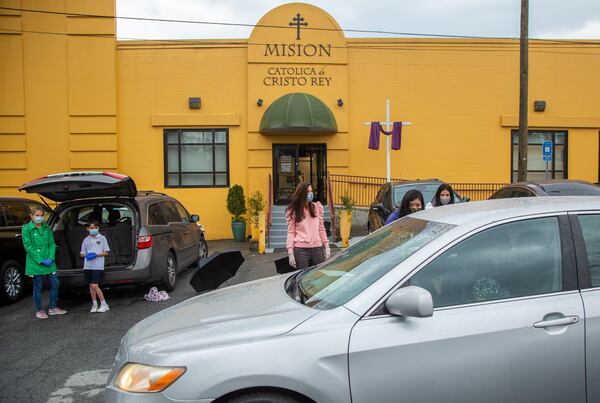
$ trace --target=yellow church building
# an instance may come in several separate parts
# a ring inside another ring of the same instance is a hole
[[[517,169],[515,130],[518,126],[519,50],[518,40],[379,38],[346,38],[335,19],[324,10],[305,3],[288,3],[267,12],[247,39],[136,41],[117,41],[115,18],[115,0],[0,0],[0,195],[19,195],[18,187],[29,180],[50,173],[91,170],[114,171],[133,177],[139,188],[164,192],[179,199],[190,211],[200,214],[210,239],[231,238],[230,217],[224,204],[230,185],[242,184],[247,195],[257,190],[272,195],[274,204],[286,204],[297,181],[310,180],[321,200],[325,199],[326,173],[386,177],[386,149],[369,150],[369,122],[386,120],[386,100],[390,100],[390,121],[411,122],[403,127],[401,149],[391,151],[391,176],[395,178],[439,178],[447,182],[510,183]],[[553,141],[555,154],[549,171],[552,177],[598,181],[600,137],[600,48],[581,41],[531,41],[529,61],[529,179],[543,178],[542,141]]]

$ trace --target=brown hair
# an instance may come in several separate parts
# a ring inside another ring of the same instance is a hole
[[[46,214],[45,213],[44,209],[40,206],[35,206],[30,208],[30,215],[34,216],[37,211],[42,212],[42,214]]]
[[[97,228],[101,227],[100,226],[99,222],[96,220],[93,219],[89,221],[87,225],[87,228],[91,227],[93,225]]]
[[[286,211],[294,215],[295,222],[301,222],[304,218],[304,210],[307,206],[311,217],[316,217],[316,211],[315,206],[313,202],[308,202],[307,198],[308,192],[308,187],[312,185],[308,182],[300,182],[293,193],[291,203],[287,206]]]

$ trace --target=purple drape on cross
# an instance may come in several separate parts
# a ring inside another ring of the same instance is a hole
[[[380,133],[384,133],[386,135],[392,135],[392,143],[391,148],[394,150],[399,150],[401,147],[401,142],[402,122],[393,122],[393,127],[391,132],[388,132],[382,129],[380,122],[371,122],[371,125],[368,149],[378,150],[380,143]]]

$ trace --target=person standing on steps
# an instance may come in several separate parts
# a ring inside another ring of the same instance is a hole
[[[324,224],[324,209],[320,202],[313,202],[314,194],[311,184],[307,182],[300,182],[292,196],[292,202],[286,207],[287,237],[286,248],[287,248],[290,266],[299,269],[305,269],[309,267],[320,263],[329,258],[331,254]]]

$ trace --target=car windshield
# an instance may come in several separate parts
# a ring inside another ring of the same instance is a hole
[[[568,184],[553,184],[543,185],[542,187],[547,194],[551,196],[596,196],[600,195],[600,187],[591,184],[579,183],[570,183]]]
[[[312,268],[305,272],[301,272],[291,279],[288,288],[288,292],[292,293],[296,292],[298,300],[308,306],[319,309],[331,309],[345,304],[422,247],[454,227],[453,225],[408,217],[404,217],[382,228],[320,265]]]
[[[441,183],[414,183],[412,184],[400,185],[394,186],[393,197],[393,204],[395,207],[399,207],[404,196],[406,192],[412,189],[415,189],[419,191],[423,194],[423,198],[426,204],[432,201],[434,197],[437,190]],[[454,192],[454,202],[458,203],[462,202],[461,198]]]

